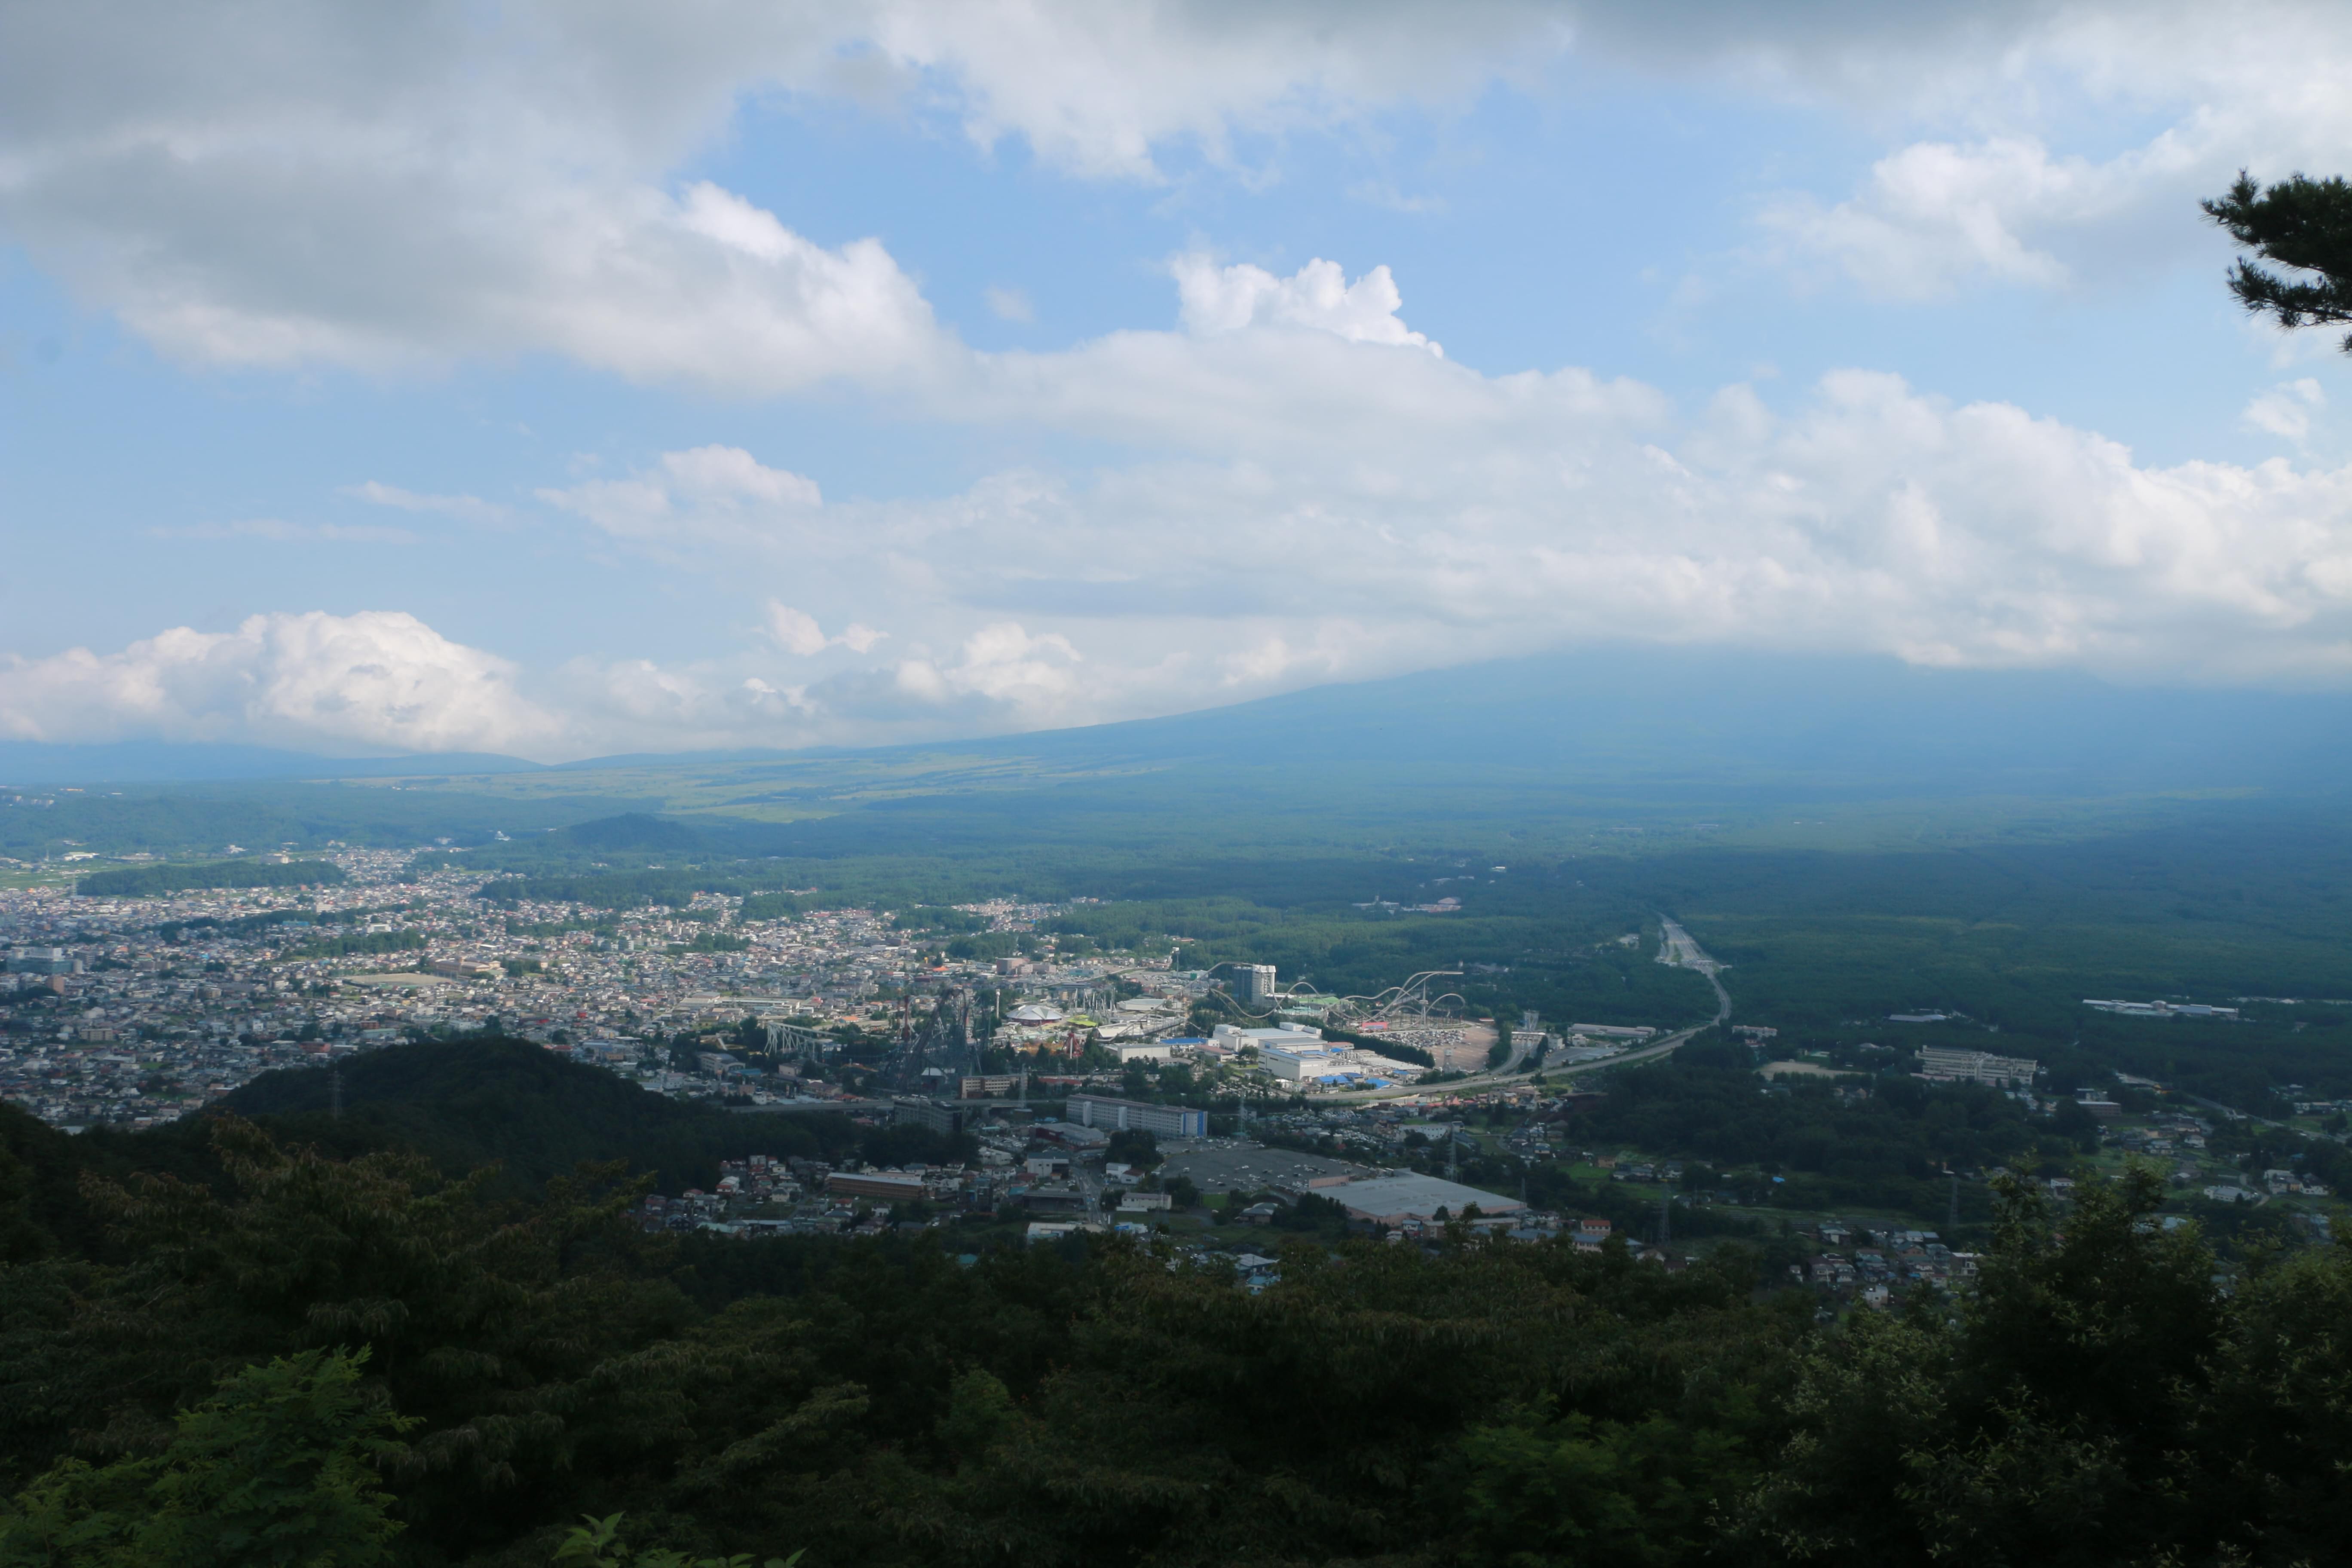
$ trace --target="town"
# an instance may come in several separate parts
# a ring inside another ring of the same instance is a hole
[[[318,862],[309,883],[116,897],[42,884],[0,891],[9,988],[0,995],[0,1095],[61,1130],[150,1128],[178,1121],[271,1069],[336,1069],[357,1054],[416,1041],[520,1040],[667,1097],[751,1118],[829,1115],[856,1130],[915,1129],[931,1137],[925,1159],[751,1155],[727,1163],[715,1186],[650,1194],[641,1215],[648,1228],[744,1237],[948,1230],[950,1247],[1007,1235],[1034,1246],[1094,1233],[1140,1237],[1263,1289],[1278,1276],[1276,1235],[1322,1230],[1430,1247],[1475,1237],[1608,1247],[1675,1268],[1724,1236],[1772,1237],[1777,1267],[1834,1310],[1963,1286],[1976,1265],[1958,1239],[1959,1173],[1944,1234],[1896,1215],[1801,1206],[1766,1173],[1712,1173],[1638,1147],[1572,1147],[1612,1068],[1661,1058],[1696,1028],[1473,1018],[1416,974],[1376,999],[1323,995],[1255,963],[1180,970],[1170,952],[1072,952],[1040,929],[1073,907],[998,900],[956,908],[951,926],[1013,939],[1015,956],[953,956],[934,911],[851,909],[714,894],[625,910],[520,899],[455,855],[336,847]],[[2146,1079],[2053,1099],[2030,1059],[1928,1046],[1916,1051],[1912,1079],[1990,1088],[2032,1111],[2088,1125],[2101,1157],[2161,1162],[2174,1188],[2214,1205],[2284,1205],[2297,1235],[2329,1237],[2333,1194],[2313,1174],[2209,1147],[2216,1107],[2187,1114]],[[1824,1053],[1779,1049],[1773,1026],[1742,1023],[1729,1034],[1759,1055],[1759,1093],[1838,1074]],[[1680,930],[1662,958],[1702,954]],[[2315,1123],[2344,1108],[2322,1101],[2295,1108]],[[2063,1199],[2071,1178],[2044,1173],[2042,1187]],[[1717,1218],[1743,1208],[1769,1224]]]
[[[1327,1038],[1316,1026],[1340,999],[1276,992],[1270,967],[1240,964],[1231,978],[1172,970],[1168,953],[1057,959],[1050,935],[1024,943],[1039,956],[960,962],[886,911],[823,909],[767,918],[743,899],[698,894],[688,906],[614,912],[569,903],[483,902],[486,878],[455,869],[410,870],[411,853],[338,848],[325,858],[335,883],[123,898],[80,896],[59,885],[0,889],[0,941],[7,949],[0,1095],[62,1128],[166,1123],[268,1070],[415,1039],[492,1032],[614,1071],[664,1096],[762,1107],[777,1102],[853,1102],[890,1077],[883,1058],[937,1019],[942,996],[964,999],[968,1072],[934,1066],[901,1087],[970,1096],[1116,1083],[1128,1067],[1186,1063],[1201,1083],[1243,1097],[1403,1088],[1433,1064],[1486,1065],[1494,1027],[1445,1017],[1370,1022],[1371,1050]],[[985,930],[1025,933],[1055,907],[997,902],[956,911]],[[1194,1025],[1208,999],[1234,997],[1228,1022]],[[1577,1037],[1564,1049],[1591,1058],[1622,1048]],[[982,1016],[969,1016],[972,994],[987,998]]]

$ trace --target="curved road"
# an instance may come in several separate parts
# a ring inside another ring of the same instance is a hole
[[[1719,978],[1721,964],[1706,954],[1675,920],[1661,916],[1663,941],[1658,962],[1672,966],[1689,968],[1701,973],[1707,979],[1717,998],[1718,1009],[1712,1022],[1716,1026],[1725,1023],[1731,1015],[1731,1001]]]

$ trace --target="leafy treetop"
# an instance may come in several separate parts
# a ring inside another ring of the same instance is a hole
[[[2284,328],[2352,323],[2352,188],[2341,175],[2316,181],[2300,174],[2263,189],[2243,171],[2226,195],[2200,204],[2207,215],[2264,259],[2316,277],[2312,280],[2292,279],[2242,257],[2229,278],[2229,289],[2252,313],[2273,315]],[[2347,334],[2343,347],[2352,353],[2352,334]]]

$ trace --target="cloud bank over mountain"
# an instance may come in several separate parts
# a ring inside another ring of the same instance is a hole
[[[2336,459],[2322,382],[2293,373],[2247,401],[2239,426],[2292,448],[2264,460],[2143,461],[2128,439],[1992,396],[1945,397],[1891,356],[1775,385],[1769,368],[1695,395],[1608,365],[1481,368],[1447,353],[1381,254],[1230,254],[1207,225],[1158,256],[1164,314],[1045,347],[976,346],[884,234],[826,237],[779,195],[733,189],[711,160],[761,113],[844,106],[1076,191],[1131,190],[1211,213],[1203,188],[1280,182],[1310,142],[1380,142],[1402,113],[1444,121],[1500,92],[1538,105],[1662,81],[1864,130],[1883,150],[1847,186],[1758,186],[1739,245],[1696,262],[1931,310],[1995,290],[2063,302],[2204,241],[2192,205],[2236,171],[2352,165],[2352,19],[2321,6],[1794,7],[1080,4],[461,7],[382,13],[278,0],[220,16],[121,0],[12,14],[0,26],[0,232],[62,288],[192,376],[562,374],[655,389],[688,436],[611,464],[544,454],[494,497],[386,460],[334,487],[383,521],[155,524],[155,538],[359,548],[417,542],[411,524],[513,532],[719,601],[706,647],[657,658],[631,647],[625,620],[593,656],[474,645],[420,606],[341,593],[102,647],[18,647],[0,675],[0,732],[24,739],[179,738],[563,757],[625,749],[855,742],[1055,725],[1182,710],[1293,687],[1608,639],[1885,655],[1934,666],[2071,666],[2129,680],[2339,685],[2352,679],[2352,469]],[[738,408],[857,409],[912,448],[980,454],[954,481],[852,486],[746,431]],[[1034,327],[1029,292],[973,282],[995,321]]]

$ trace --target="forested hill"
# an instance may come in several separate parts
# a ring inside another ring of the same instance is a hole
[[[753,1152],[814,1155],[846,1146],[854,1131],[844,1116],[740,1116],[659,1096],[523,1041],[471,1038],[391,1047],[354,1058],[342,1065],[342,1113],[333,1114],[331,1074],[316,1067],[284,1069],[261,1076],[201,1115],[142,1133],[98,1129],[68,1138],[13,1107],[0,1106],[0,1258],[62,1246],[68,1250],[104,1250],[79,1192],[85,1173],[118,1182],[148,1172],[217,1186],[222,1177],[213,1145],[214,1128],[223,1111],[253,1121],[278,1141],[343,1159],[379,1150],[413,1150],[450,1177],[494,1164],[490,1195],[533,1199],[583,1162],[623,1162],[631,1173],[652,1173],[663,1192],[716,1184],[718,1162]]]
[[[226,1110],[263,1122],[278,1136],[341,1152],[393,1146],[415,1149],[452,1174],[494,1162],[501,1168],[498,1186],[521,1196],[584,1162],[626,1161],[632,1172],[654,1172],[663,1191],[716,1184],[718,1161],[751,1152],[814,1154],[822,1140],[808,1117],[747,1117],[647,1092],[598,1068],[579,1065],[527,1041],[470,1039],[397,1047],[358,1056],[341,1065],[342,1113],[332,1115],[332,1074],[312,1067],[266,1073],[225,1099]]]

